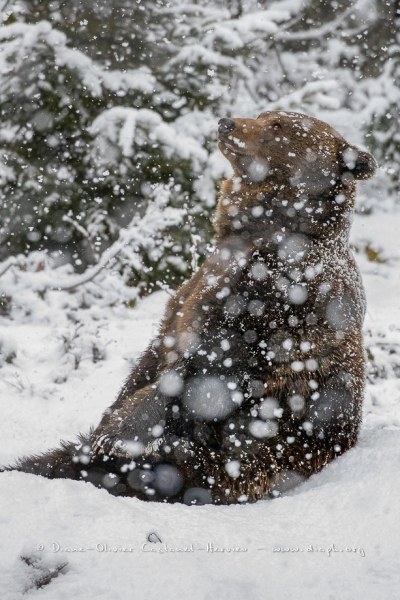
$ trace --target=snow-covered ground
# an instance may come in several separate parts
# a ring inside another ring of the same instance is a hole
[[[400,279],[398,240],[399,216],[389,211],[355,216],[353,238],[367,291],[368,307],[365,336],[371,362],[363,426],[358,446],[285,497],[250,505],[226,507],[147,504],[137,500],[114,497],[83,482],[49,480],[17,472],[1,474],[0,519],[0,600],[15,600],[19,598],[78,599],[176,598],[232,600],[255,599],[388,599],[399,597],[400,572],[399,565],[400,479],[397,474],[400,457],[400,361],[398,354],[400,339]],[[0,318],[3,363],[0,369],[1,433],[0,463],[6,464],[21,455],[47,449],[97,423],[103,410],[111,403],[129,369],[155,331],[168,295],[160,292],[140,301],[133,310],[116,304],[111,308],[85,302],[77,302],[74,294],[53,290],[38,296],[25,284],[41,277],[41,272],[18,275],[11,268],[2,278],[7,293],[15,289],[13,313]],[[60,575],[38,590],[37,585],[52,567],[58,569],[65,563]]]

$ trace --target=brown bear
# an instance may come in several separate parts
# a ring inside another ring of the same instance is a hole
[[[107,410],[97,428],[81,438],[78,444],[69,443],[54,451],[22,460],[13,468],[54,478],[63,477],[88,481],[117,495],[135,496],[143,499],[193,504],[246,502],[277,495],[317,472],[356,443],[360,423],[365,380],[365,364],[362,331],[365,303],[363,285],[348,243],[357,180],[372,176],[377,166],[371,155],[348,144],[340,134],[323,121],[295,112],[267,111],[255,119],[224,118],[219,121],[218,147],[231,164],[235,175],[223,183],[215,216],[216,246],[199,270],[177,292],[168,305],[160,331],[135,366],[114,404]]]

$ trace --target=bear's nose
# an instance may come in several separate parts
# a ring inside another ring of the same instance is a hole
[[[227,134],[233,131],[236,127],[234,120],[227,118],[223,118],[218,121],[219,128],[218,126],[218,131],[223,134]]]

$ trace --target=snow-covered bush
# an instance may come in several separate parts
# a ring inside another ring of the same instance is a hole
[[[180,205],[191,189],[192,172],[199,172],[208,156],[198,143],[164,121],[158,113],[150,109],[130,107],[136,98],[148,96],[154,89],[154,79],[144,68],[128,72],[108,71],[77,50],[68,47],[65,35],[53,29],[47,21],[35,25],[16,24],[3,28],[0,35],[3,47],[2,89],[5,100],[2,109],[3,125],[0,138],[4,150],[0,185],[3,217],[1,226],[2,256],[44,248],[62,252],[65,260],[79,266],[96,262],[99,253],[117,238],[119,229],[129,223],[132,216],[141,212],[152,185],[162,182],[180,190]],[[127,105],[118,107],[122,97]]]

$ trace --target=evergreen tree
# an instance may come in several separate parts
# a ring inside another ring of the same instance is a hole
[[[77,0],[8,2],[6,19],[0,33],[1,132],[0,197],[1,205],[0,258],[42,250],[50,251],[56,264],[70,261],[78,271],[98,262],[103,252],[119,238],[120,230],[142,216],[158,189],[168,196],[167,206],[184,208],[180,225],[155,231],[152,239],[157,250],[157,263],[144,241],[140,268],[133,265],[130,274],[121,266],[126,281],[155,285],[160,281],[178,282],[190,262],[194,234],[201,234],[200,255],[211,237],[210,212],[215,203],[217,183],[227,168],[215,148],[215,124],[220,116],[239,114],[254,115],[268,108],[299,110],[321,115],[336,125],[344,109],[353,111],[366,134],[373,126],[374,134],[364,139],[392,170],[399,156],[398,93],[396,82],[399,76],[398,1],[370,0],[307,1],[206,0],[202,2],[151,0],[84,3]]]

